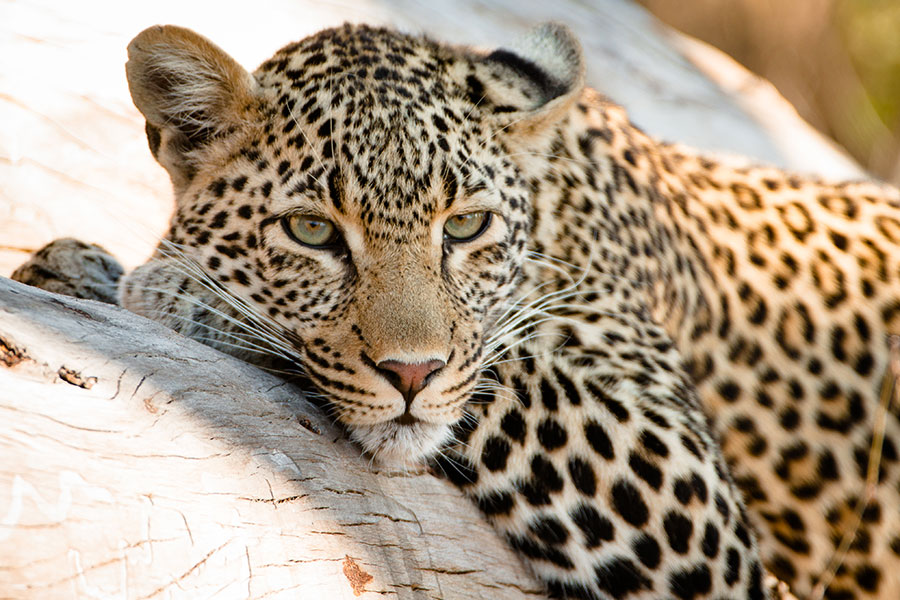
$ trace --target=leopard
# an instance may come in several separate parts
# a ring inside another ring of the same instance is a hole
[[[109,265],[102,248],[68,240],[49,249],[13,276],[40,285],[60,276],[52,262],[83,254],[104,268],[99,289],[70,274],[73,296],[116,286],[118,305],[259,366],[288,365],[322,407],[374,463],[399,470],[424,466],[458,486],[532,570],[550,597],[567,599],[815,597],[842,600],[900,597],[900,408],[893,398],[890,337],[900,332],[900,191],[876,181],[834,181],[766,166],[736,165],[649,135],[631,122],[624,108],[585,84],[585,59],[579,42],[565,25],[546,22],[515,45],[489,50],[448,44],[382,27],[346,23],[287,45],[251,74],[211,41],[181,26],[154,26],[140,33],[128,47],[127,77],[134,103],[145,118],[149,150],[171,178],[177,207],[151,261],[124,275]]]

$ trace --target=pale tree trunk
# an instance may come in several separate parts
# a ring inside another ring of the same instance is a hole
[[[269,598],[336,599],[360,597],[517,599],[542,596],[540,588],[470,503],[449,484],[429,474],[379,473],[291,384],[116,307],[54,295],[0,277],[0,598]]]

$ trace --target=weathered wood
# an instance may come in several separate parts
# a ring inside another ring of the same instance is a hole
[[[350,443],[288,383],[116,307],[57,296],[0,277],[0,598],[288,598],[333,599],[383,596],[403,598],[541,598],[540,588],[477,512],[451,485],[428,474],[377,473]]]

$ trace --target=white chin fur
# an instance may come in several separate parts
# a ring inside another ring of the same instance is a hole
[[[420,465],[428,457],[435,453],[450,437],[450,427],[445,424],[435,424],[420,422],[410,425],[401,425],[394,422],[384,422],[379,424],[348,427],[352,439],[363,447],[366,453],[373,457],[379,464],[390,467],[411,467]]]

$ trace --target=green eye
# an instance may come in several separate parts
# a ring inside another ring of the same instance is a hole
[[[324,247],[332,244],[338,239],[338,231],[334,223],[326,219],[312,215],[292,214],[283,218],[282,223],[285,230],[291,238],[300,243],[312,247]]]
[[[453,241],[469,241],[481,235],[487,228],[490,223],[492,213],[485,211],[479,211],[454,216],[448,219],[444,225],[444,231],[445,239]]]

